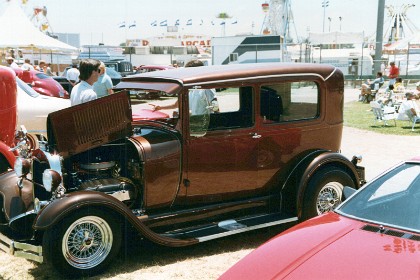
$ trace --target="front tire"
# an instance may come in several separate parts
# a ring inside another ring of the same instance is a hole
[[[314,217],[333,210],[343,201],[343,190],[345,185],[354,188],[356,187],[354,182],[348,173],[341,169],[336,167],[327,167],[316,172],[314,176],[310,180],[304,196],[302,218],[304,220]]]
[[[7,170],[11,167],[10,166],[8,162],[4,156],[0,154],[0,174],[5,173],[3,172],[9,171]]]
[[[119,252],[121,244],[121,228],[116,219],[104,211],[84,209],[72,214],[58,225],[45,233],[43,243],[46,260],[61,271],[64,275],[85,276],[92,276],[104,271],[104,269],[116,255]]]

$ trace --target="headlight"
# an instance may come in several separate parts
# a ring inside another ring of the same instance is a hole
[[[61,178],[60,174],[56,171],[51,169],[46,169],[43,173],[43,185],[45,189],[49,192],[56,189],[59,185],[61,182]]]
[[[14,169],[18,177],[26,176],[29,173],[30,169],[30,165],[31,165],[29,160],[22,158],[17,158],[14,164]]]

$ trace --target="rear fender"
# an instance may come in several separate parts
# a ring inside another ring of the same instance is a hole
[[[127,221],[146,238],[155,243],[166,246],[177,247],[198,243],[197,239],[180,240],[159,235],[149,229],[141,220],[141,218],[147,219],[147,216],[138,217],[124,204],[112,196],[100,192],[86,191],[81,191],[68,194],[62,198],[55,200],[43,208],[34,222],[34,229],[38,231],[45,231],[58,224],[65,218],[75,211],[78,211],[83,208],[99,208],[102,210],[106,210],[119,216]]]
[[[329,165],[333,165],[341,168],[348,173],[354,182],[357,189],[360,187],[360,183],[358,179],[358,174],[355,165],[350,162],[346,157],[339,153],[322,150],[318,150],[312,152],[304,157],[294,168],[283,186],[283,193],[286,197],[284,200],[285,205],[284,209],[293,209],[297,215],[300,214],[303,203],[304,195],[309,181],[317,171]]]

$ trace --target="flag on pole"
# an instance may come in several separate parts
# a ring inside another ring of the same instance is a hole
[[[187,23],[185,24],[188,25],[192,25],[192,19],[188,19]]]
[[[181,25],[180,24],[179,20],[180,21],[181,20],[177,19],[174,25],[177,26]]]
[[[157,26],[157,21],[156,20],[152,22],[151,25],[152,26]]]
[[[162,21],[160,22],[160,26],[167,26],[167,20]]]
[[[136,27],[136,21],[134,20],[129,26],[129,28],[133,28]]]
[[[203,25],[203,20],[201,18],[201,22],[200,25]]]
[[[221,25],[225,25],[225,21],[223,21],[219,24]]]
[[[214,21],[211,21],[211,24],[214,25],[215,25]]]
[[[235,20],[230,24],[237,24],[238,23],[237,20]]]
[[[119,28],[122,28],[126,26],[125,21],[119,23]]]

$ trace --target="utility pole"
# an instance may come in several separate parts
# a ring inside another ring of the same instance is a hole
[[[382,55],[383,37],[384,16],[385,4],[385,0],[378,0],[377,24],[376,33],[376,45],[375,52],[374,69],[374,73],[376,73],[380,71],[381,60],[380,62],[380,60]]]
[[[323,15],[323,34],[325,31],[325,19],[326,7],[330,6],[329,5],[329,1],[325,0],[322,1],[322,6],[324,11],[322,12],[324,12]]]

